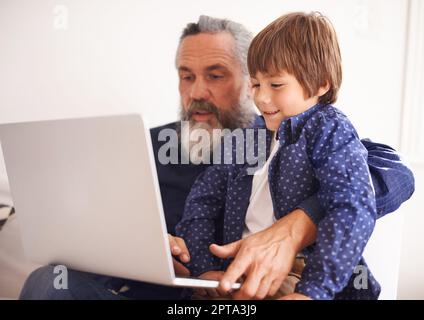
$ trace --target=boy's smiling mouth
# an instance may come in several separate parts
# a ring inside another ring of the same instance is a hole
[[[263,114],[266,115],[274,115],[278,113],[280,111],[278,110],[274,111],[263,111]]]

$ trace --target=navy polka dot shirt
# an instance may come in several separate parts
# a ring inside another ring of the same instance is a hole
[[[346,116],[333,106],[318,104],[303,113],[283,121],[278,130],[277,135],[280,146],[269,166],[269,180],[271,196],[276,220],[300,207],[317,223],[318,231],[316,243],[304,250],[307,260],[301,279],[295,290],[314,299],[350,298],[375,299],[379,295],[380,287],[368,269],[367,276],[368,282],[359,289],[355,288],[355,266],[366,266],[362,256],[363,250],[372,232],[379,213],[369,167],[367,163],[368,152],[359,139],[356,131]],[[238,164],[234,153],[232,164],[213,165],[198,177],[186,201],[183,218],[176,228],[176,234],[186,240],[192,259],[188,266],[195,277],[209,270],[224,270],[231,261],[218,259],[209,252],[209,244],[214,243],[226,244],[241,238],[252,185],[252,175],[247,172],[254,166],[246,162]],[[309,211],[312,202],[322,208],[322,218],[318,220]],[[266,156],[268,156],[272,133],[266,129]],[[258,153],[258,140],[260,127],[256,127],[254,149]],[[239,147],[232,148],[231,152],[235,153]],[[245,151],[253,146],[245,145]],[[224,150],[223,155],[228,154],[229,150]]]

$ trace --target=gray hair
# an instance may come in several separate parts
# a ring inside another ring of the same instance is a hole
[[[248,50],[254,35],[241,24],[230,20],[210,17],[202,14],[199,18],[197,23],[188,23],[183,31],[181,35],[177,52],[176,60],[178,57],[179,48],[183,39],[191,35],[196,35],[202,33],[210,33],[212,34],[222,32],[228,32],[233,36],[235,45],[234,49],[236,58],[239,60],[244,75],[248,76],[247,59]]]

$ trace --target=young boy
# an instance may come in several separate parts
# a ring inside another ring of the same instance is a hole
[[[271,23],[254,38],[248,52],[248,65],[251,78],[255,103],[262,115],[267,129],[267,162],[254,176],[246,174],[246,165],[219,165],[211,167],[196,181],[187,200],[183,219],[177,227],[177,234],[186,240],[192,259],[189,265],[193,275],[201,275],[213,270],[224,270],[228,263],[213,256],[208,249],[212,243],[228,243],[265,229],[316,193],[327,214],[319,224],[316,243],[305,251],[306,265],[295,291],[313,299],[354,298],[377,298],[380,288],[369,272],[366,287],[354,288],[355,267],[361,265],[366,266],[362,257],[363,250],[373,230],[376,217],[375,197],[367,163],[367,152],[348,118],[332,105],[336,101],[342,78],[340,51],[335,32],[330,22],[320,14],[291,13],[283,16]]]

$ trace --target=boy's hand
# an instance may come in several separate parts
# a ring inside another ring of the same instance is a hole
[[[188,263],[190,260],[189,252],[183,239],[178,237],[173,236],[169,234],[168,233],[169,243],[171,250],[172,255],[178,257],[178,259],[184,263]],[[190,271],[181,263],[174,258],[173,257],[173,262],[174,268],[176,275],[181,276],[188,276],[190,275]]]
[[[227,298],[231,298],[231,296],[230,295],[219,288],[195,288],[193,298],[198,299],[208,299]],[[200,279],[211,280],[217,280],[219,281],[224,273],[223,271],[208,271],[199,276]]]

